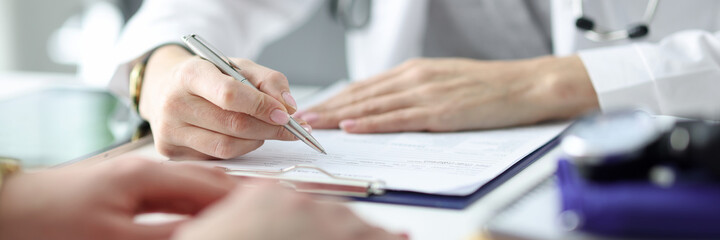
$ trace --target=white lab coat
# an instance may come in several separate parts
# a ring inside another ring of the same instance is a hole
[[[551,0],[553,50],[556,55],[579,54],[589,74],[603,110],[632,107],[641,107],[659,114],[720,119],[720,1],[708,0],[660,0],[656,16],[650,25],[650,35],[641,41],[627,40],[599,43],[585,39],[574,26],[575,17],[571,12],[571,0]],[[130,67],[128,63],[160,44],[180,41],[180,36],[197,32],[232,57],[256,58],[265,44],[282,36],[305,21],[324,1],[318,0],[147,0],[128,24],[117,47],[118,68],[111,82],[111,89],[121,95],[127,95],[127,78]],[[350,79],[362,79],[387,70],[409,58],[423,57],[421,48],[427,11],[427,0],[373,1],[372,20],[367,28],[348,32],[346,42]],[[613,29],[621,29],[641,18],[648,1],[610,1],[588,0],[585,4],[586,14],[596,20],[597,24]]]

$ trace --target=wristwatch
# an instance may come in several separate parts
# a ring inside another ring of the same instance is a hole
[[[4,157],[0,157],[0,189],[6,178],[16,173],[21,171],[21,168],[20,161],[16,159],[12,158]]]
[[[140,114],[139,109],[139,104],[140,98],[146,67],[151,56],[156,50],[162,47],[170,45],[176,45],[181,47],[185,49],[189,52],[191,52],[188,48],[183,45],[179,43],[166,43],[158,46],[152,49],[142,56],[142,58],[134,64],[132,69],[129,75],[129,93],[132,106],[136,113]]]
[[[135,112],[139,114],[139,101],[143,78],[147,62],[150,54],[143,58],[143,59],[134,65],[130,73],[129,78],[129,92],[132,108]]]

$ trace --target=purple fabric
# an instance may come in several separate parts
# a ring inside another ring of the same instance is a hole
[[[720,238],[720,185],[708,183],[680,183],[668,188],[662,188],[645,181],[636,181],[605,183],[590,182],[580,176],[575,167],[569,162],[561,159],[556,173],[561,194],[563,211],[572,210],[580,216],[581,222],[578,229],[593,234],[612,236],[655,238],[716,238]]]

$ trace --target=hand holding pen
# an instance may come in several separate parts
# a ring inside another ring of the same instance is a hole
[[[241,69],[232,61],[199,36],[195,34],[191,34],[183,37],[183,40],[190,49],[199,56],[212,63],[224,73],[244,84],[254,89],[258,90],[256,86],[240,73]],[[295,136],[303,142],[315,150],[321,153],[326,154],[325,150],[322,147],[309,132],[302,127],[299,123],[287,114],[283,113],[282,121],[275,121],[278,119],[272,119],[276,123],[284,122],[283,126]],[[289,120],[285,121],[286,114],[288,119]],[[272,112],[271,119],[274,117]]]
[[[287,80],[283,74],[243,59],[231,59],[249,80],[258,87],[259,91],[225,74],[210,62],[192,54],[179,45],[167,45],[154,51],[148,60],[139,101],[140,115],[149,122],[151,126],[157,150],[163,155],[176,159],[222,159],[231,158],[245,154],[261,146],[264,140],[296,140],[297,138],[282,126],[290,122],[290,114],[294,113],[297,107],[294,100],[290,94]],[[309,125],[302,125],[309,130]]]

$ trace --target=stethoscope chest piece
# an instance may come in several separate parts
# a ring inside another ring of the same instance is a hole
[[[637,39],[648,36],[649,32],[649,24],[655,16],[657,7],[659,0],[649,0],[642,20],[640,23],[632,24],[628,29],[614,30],[602,30],[602,27],[597,24],[593,19],[585,15],[583,4],[583,0],[573,0],[573,11],[576,17],[575,24],[576,28],[582,31],[584,36],[590,40],[598,42],[619,40],[626,39]]]

